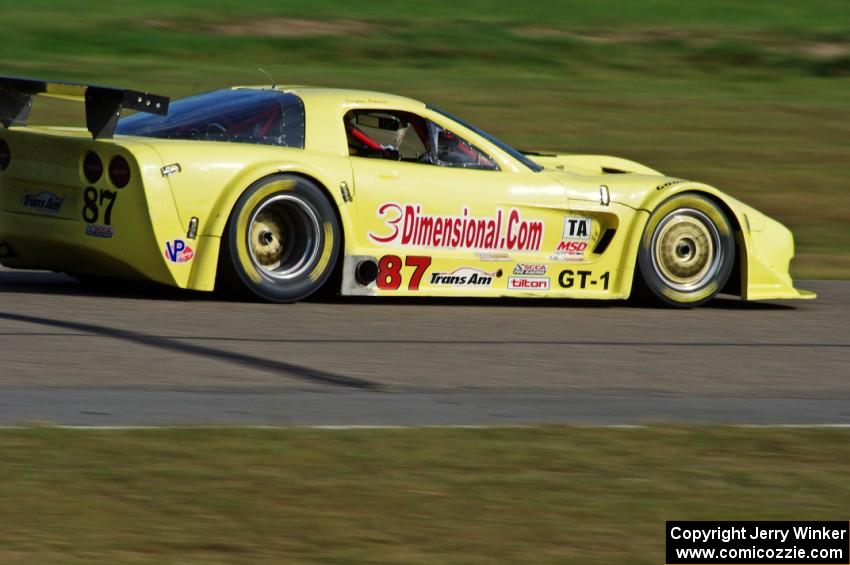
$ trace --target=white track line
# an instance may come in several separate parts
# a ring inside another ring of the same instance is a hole
[[[102,426],[84,425],[54,425],[44,424],[0,426],[0,430],[16,430],[47,429],[115,431],[134,430],[250,430],[254,429],[265,430],[297,430],[302,429],[317,430],[407,430],[448,429],[528,429],[557,427],[603,429],[621,429],[625,430],[638,429],[666,428],[671,425],[588,424],[566,424],[516,425],[289,425],[143,425],[106,425]],[[699,428],[718,428],[791,429],[850,429],[850,424],[840,423],[828,424],[701,424],[684,423],[672,425],[674,427]]]

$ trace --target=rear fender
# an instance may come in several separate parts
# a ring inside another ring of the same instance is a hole
[[[193,271],[187,287],[198,290],[213,290],[215,282],[221,239],[232,211],[239,197],[256,181],[278,173],[290,173],[309,178],[324,188],[329,198],[337,208],[344,233],[351,229],[352,218],[348,203],[343,199],[340,186],[344,182],[353,187],[352,173],[348,160],[338,156],[310,154],[306,159],[303,150],[225,144],[227,147],[210,147],[204,160],[186,152],[198,148],[162,147],[158,149],[163,155],[163,162],[181,164],[181,171],[169,177],[179,215],[186,231],[193,216],[199,219],[198,236],[203,245],[198,245]],[[221,156],[211,157],[208,153],[224,151]],[[271,158],[262,158],[258,159],[258,153],[265,153]],[[283,152],[287,154],[285,160],[280,158]],[[183,167],[183,163],[196,165]]]

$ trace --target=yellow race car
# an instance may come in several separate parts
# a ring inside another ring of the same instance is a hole
[[[669,306],[697,306],[721,292],[741,295],[744,300],[813,298],[815,294],[795,289],[788,271],[794,240],[786,227],[709,185],[666,176],[644,165],[616,157],[521,152],[446,111],[411,99],[375,92],[295,86],[235,87],[170,101],[164,97],[131,90],[0,77],[0,262],[7,267],[60,271],[80,275],[142,279],[204,292],[228,285],[268,301],[289,302],[305,298],[325,286],[343,295],[525,297],[624,299],[637,292]],[[26,126],[34,94],[84,100],[87,128]],[[123,108],[136,112],[121,118]]]

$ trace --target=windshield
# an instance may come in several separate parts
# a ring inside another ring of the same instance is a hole
[[[458,123],[489,141],[533,171],[537,173],[544,168],[521,153],[500,140],[464,120],[453,115],[435,106],[428,104],[427,108],[440,114]]]
[[[139,113],[120,119],[116,130],[117,134],[173,139],[251,143],[303,148],[305,133],[304,107],[300,98],[293,94],[270,90],[232,89],[209,92],[182,99],[172,103],[166,116]]]

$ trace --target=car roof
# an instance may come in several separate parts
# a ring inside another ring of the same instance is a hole
[[[386,106],[401,109],[420,110],[425,108],[425,103],[411,98],[375,91],[299,85],[250,85],[232,87],[236,89],[272,90],[292,93],[300,97],[306,103],[313,103],[317,105],[327,105],[331,104],[341,106],[361,107],[365,105],[376,107]]]

